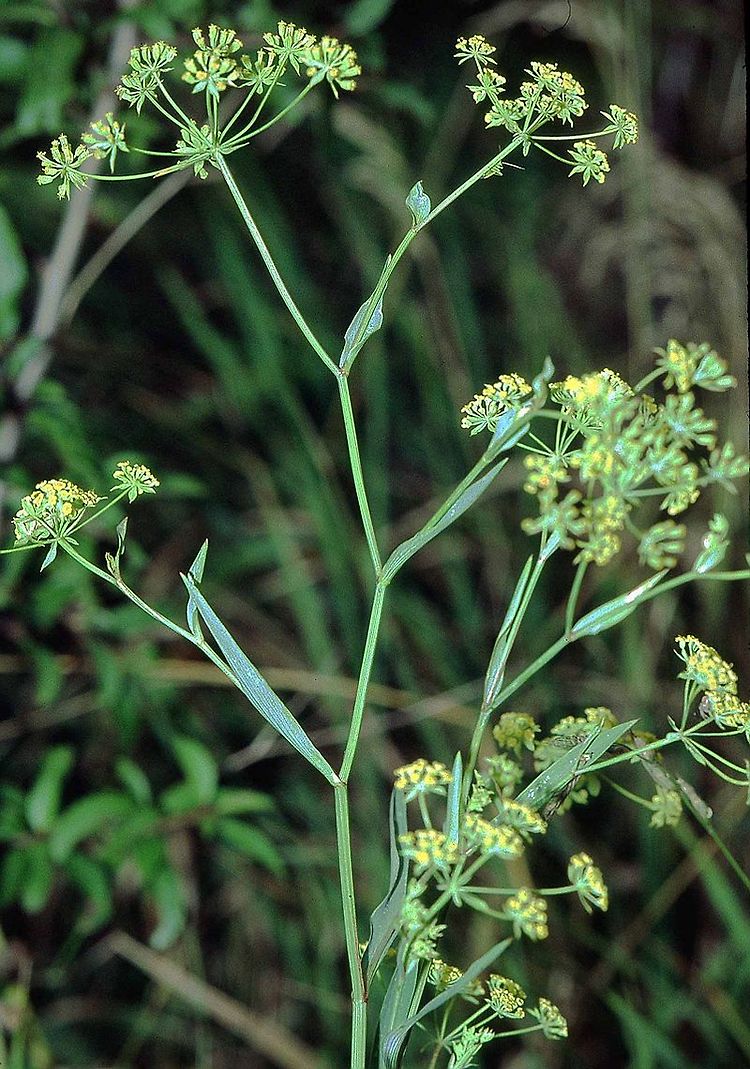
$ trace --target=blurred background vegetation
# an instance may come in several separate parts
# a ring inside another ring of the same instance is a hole
[[[436,203],[495,150],[451,56],[456,36],[481,31],[498,46],[498,65],[513,85],[531,58],[558,60],[586,85],[593,115],[614,100],[642,116],[641,144],[617,157],[605,186],[583,189],[543,156],[477,187],[420,237],[390,288],[385,328],[368,343],[352,382],[375,521],[385,546],[411,533],[469,468],[478,446],[459,429],[458,407],[500,371],[533,375],[549,354],[561,375],[609,365],[634,382],[668,338],[712,342],[741,381],[739,390],[705,405],[740,447],[747,447],[742,7],[731,0],[579,0],[428,3],[423,0],[290,1],[156,0],[6,0],[0,8],[0,339],[3,355],[0,452],[3,531],[19,500],[39,479],[59,474],[104,491],[116,459],[146,461],[163,481],[159,495],[132,508],[126,574],[145,599],[179,618],[184,598],[177,574],[211,536],[205,588],[239,639],[322,746],[340,745],[363,641],[369,594],[368,564],[350,484],[338,404],[329,376],[296,334],[218,182],[174,176],[158,185],[102,185],[63,204],[35,184],[35,153],[63,129],[72,137],[113,105],[111,94],[133,43],[162,37],[188,48],[190,27],[214,19],[236,27],[250,50],[279,17],[353,41],[365,71],[359,91],[336,104],[321,93],[237,163],[237,175],[292,292],[326,344],[335,345],[407,224],[404,196],[419,177]],[[259,718],[206,662],[64,558],[39,577],[36,555],[6,556],[0,578],[0,841],[0,1063],[14,1067],[247,1068],[344,1064],[348,1032],[332,813],[319,781],[264,730]],[[697,826],[650,830],[647,815],[609,791],[555,823],[534,859],[536,880],[552,882],[573,850],[588,849],[611,884],[610,913],[592,919],[568,901],[551,909],[550,940],[518,948],[511,975],[559,1003],[572,1025],[569,1044],[521,1043],[487,1053],[486,1066],[521,1069],[728,1067],[749,1060],[750,909],[734,876]],[[392,589],[354,790],[355,855],[363,918],[384,893],[387,796],[392,767],[421,754],[446,761],[466,741],[494,633],[530,543],[519,531],[521,470],[515,464],[483,504],[418,556]],[[748,680],[747,598],[739,587],[710,583],[652,603],[623,627],[573,650],[518,697],[546,725],[591,703],[661,730],[680,702],[671,637],[687,629],[713,644]],[[519,645],[529,660],[556,637],[572,570],[564,561],[539,592]],[[706,776],[696,784],[715,810],[717,828],[747,866],[750,823],[742,800]],[[747,502],[720,492],[691,511],[689,559],[714,507],[727,513],[737,534],[731,565],[743,561]],[[588,605],[621,591],[639,566],[628,556],[588,579],[583,596]],[[454,957],[469,962],[490,936],[476,918],[455,933]],[[90,556],[113,544],[110,526],[81,541]]]

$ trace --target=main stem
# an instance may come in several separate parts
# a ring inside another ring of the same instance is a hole
[[[336,377],[345,429],[352,476],[368,548],[377,580],[347,742],[338,781],[334,785],[337,848],[346,951],[351,985],[352,1010],[351,1033],[351,1069],[365,1069],[367,1026],[366,988],[360,953],[353,871],[348,796],[348,779],[354,760],[363,718],[367,692],[379,630],[386,587],[381,581],[382,565],[364,481],[354,416],[346,372],[339,369],[313,333],[288,290],[223,157],[218,154],[216,162],[239,210],[245,224],[280,295],[304,337],[326,366]]]
[[[353,874],[347,783],[342,780],[334,786],[337,847],[346,950],[352,991],[351,1052],[350,1069],[365,1069],[367,1021],[367,1005],[365,984],[360,953]]]

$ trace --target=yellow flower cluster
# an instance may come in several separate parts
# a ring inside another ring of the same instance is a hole
[[[399,836],[399,842],[401,850],[403,856],[414,861],[416,866],[420,868],[434,867],[445,868],[455,863],[458,858],[458,852],[456,844],[448,841],[445,834],[435,829],[419,829],[413,832],[408,832]]]
[[[568,866],[568,878],[575,888],[583,905],[587,912],[592,912],[591,904],[604,911],[608,909],[608,891],[601,872],[594,864],[592,859],[587,853],[581,852],[571,857]]]
[[[690,350],[674,339],[670,339],[665,349],[656,351],[660,358],[656,364],[666,372],[664,380],[665,386],[669,387],[674,386],[680,394],[686,393],[691,388],[698,361],[695,349]]]
[[[607,367],[600,371],[582,376],[569,375],[563,381],[550,384],[550,395],[559,402],[578,408],[586,408],[600,401],[610,402],[616,399],[633,396],[633,389],[616,373]]]
[[[547,913],[547,907],[544,899],[537,897],[528,888],[521,888],[515,895],[507,899],[505,903],[505,913],[512,922],[516,938],[523,934],[534,941],[544,939],[548,936]]]
[[[496,826],[473,813],[468,813],[465,819],[464,829],[469,845],[473,848],[477,848],[483,856],[493,856],[505,858],[519,857],[523,852],[524,847],[521,835],[514,828],[507,826]]]
[[[43,543],[58,538],[67,531],[86,509],[92,507],[102,499],[94,492],[85,490],[66,479],[50,479],[38,483],[34,491],[21,500],[20,507],[13,520],[16,541],[20,543],[36,542]]]
[[[407,791],[406,801],[411,800],[419,794],[445,794],[445,787],[452,781],[452,775],[446,766],[439,762],[429,762],[422,757],[409,764],[398,768],[394,772],[394,785],[396,789]]]
[[[654,827],[676,826],[679,822],[682,812],[682,803],[680,794],[675,790],[659,788],[650,803],[652,814],[649,824]]]
[[[541,730],[530,715],[516,712],[507,712],[502,714],[498,723],[493,730],[493,735],[500,749],[509,750],[519,755],[522,747],[533,751],[535,744],[535,735]]]
[[[571,476],[569,475],[565,464],[561,458],[553,454],[548,455],[528,454],[523,461],[528,473],[523,488],[529,494],[543,493],[552,490],[556,491],[558,484],[570,481]]]
[[[617,719],[608,707],[586,707],[583,717],[568,716],[561,719],[550,731],[550,735],[569,735],[588,734],[592,725],[598,725],[604,729],[611,728],[617,725]]]
[[[521,1019],[526,1015],[524,1005],[526,998],[526,993],[520,985],[511,979],[495,974],[491,974],[488,979],[488,1002],[499,1017]]]
[[[428,981],[433,984],[439,992],[444,990],[457,981],[463,976],[463,972],[458,968],[448,964],[438,958],[434,958],[430,963],[428,973]]]
[[[684,663],[686,667],[679,677],[694,682],[704,691],[717,691],[735,695],[737,691],[737,676],[731,665],[723,659],[713,647],[707,645],[693,635],[679,635],[674,639],[679,648],[677,655]]]
[[[504,799],[498,803],[499,813],[499,819],[501,823],[517,830],[524,838],[530,834],[544,834],[547,829],[547,823],[536,810],[521,802],[511,799]]]
[[[705,700],[711,715],[720,728],[742,728],[746,730],[750,727],[750,703],[740,700],[735,694],[724,691],[709,691],[705,696]]]
[[[153,493],[160,484],[149,468],[142,464],[134,464],[127,460],[119,461],[113,474],[116,484],[112,489],[128,489],[130,501],[141,494]]]
[[[478,67],[497,62],[491,57],[496,51],[496,47],[492,45],[481,35],[472,35],[469,39],[460,36],[456,43],[456,51],[455,56],[459,61],[459,65],[470,60],[474,59]]]
[[[568,1026],[567,1021],[557,1006],[547,999],[542,997],[538,1001],[538,1010],[530,1011],[539,1021],[545,1038],[552,1039],[560,1039],[568,1036]]]
[[[556,63],[532,61],[530,73],[534,75],[536,82],[545,88],[556,88],[562,92],[582,96],[586,94],[582,85],[568,72],[559,70]]]
[[[516,373],[499,376],[497,381],[484,387],[483,391],[462,407],[461,411],[462,415],[461,426],[465,429],[469,429],[472,435],[479,433],[484,430],[494,431],[499,417],[507,410],[518,407],[523,400],[531,393],[531,387],[525,379]]]

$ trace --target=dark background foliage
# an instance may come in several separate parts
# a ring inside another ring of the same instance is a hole
[[[298,338],[219,184],[174,178],[159,185],[107,185],[62,205],[35,181],[35,153],[63,129],[73,137],[105,108],[131,44],[160,37],[188,46],[190,27],[215,19],[236,26],[250,49],[279,16],[354,41],[365,71],[359,91],[336,104],[320,93],[300,120],[271,134],[238,164],[238,177],[290,288],[326,343],[333,348],[408,222],[403,197],[418,177],[437,201],[495,150],[451,57],[456,36],[481,31],[497,44],[499,67],[513,84],[531,58],[558,60],[587,86],[593,114],[614,100],[642,116],[643,139],[616,158],[606,185],[584,190],[543,157],[478,187],[420,237],[390,288],[385,326],[360,359],[352,382],[376,526],[388,546],[415,529],[474,461],[477,445],[458,428],[458,407],[501,370],[533,375],[549,354],[562,375],[609,365],[635,381],[667,338],[712,342],[741,380],[739,390],[706,405],[740,447],[746,443],[743,58],[741,6],[728,0],[448,3],[396,0],[254,2],[7,2],[0,9],[0,197],[3,525],[34,482],[56,473],[104,490],[114,462],[126,456],[151,464],[163,482],[158,498],[133,507],[126,574],[146,599],[177,618],[184,604],[178,574],[211,536],[205,587],[238,638],[322,745],[340,746],[365,631],[369,578],[331,379]],[[63,559],[39,577],[37,560],[6,556],[0,581],[3,814],[23,808],[51,753],[68,763],[61,805],[129,789],[171,800],[176,816],[143,828],[136,858],[118,866],[106,812],[71,873],[45,865],[29,836],[27,869],[13,873],[3,838],[0,1012],[9,1066],[246,1067],[305,1064],[283,1046],[295,1034],[333,1065],[345,1064],[347,1018],[331,806],[318,781],[269,736],[252,710],[185,646]],[[551,939],[516,955],[513,975],[559,1002],[572,1024],[569,1044],[513,1044],[485,1060],[504,1069],[729,1066],[750,1058],[745,1002],[750,976],[750,910],[735,878],[700,828],[686,820],[675,832],[649,829],[647,815],[609,791],[556,823],[534,862],[534,878],[549,883],[572,850],[589,849],[606,874],[613,898],[609,914],[591,919],[570,902],[551,909]],[[447,761],[468,736],[487,655],[529,542],[519,529],[521,470],[511,466],[490,499],[417,557],[392,591],[354,792],[356,866],[364,917],[384,892],[387,794],[391,768],[422,753]],[[546,725],[586,704],[605,704],[659,732],[680,702],[671,637],[688,629],[714,645],[748,677],[747,599],[738,587],[707,585],[652,603],[622,628],[573,651],[518,697]],[[215,773],[224,788],[260,792],[230,833],[173,793]],[[556,637],[572,569],[564,562],[540,590],[521,643],[529,660]],[[742,865],[749,862],[745,800],[688,768]],[[741,563],[747,517],[743,493],[702,502],[690,513],[689,561],[713,508],[722,508],[738,532],[730,563]],[[628,552],[583,589],[590,606],[632,585],[638,564]],[[457,915],[452,954],[467,963],[493,933]],[[109,527],[83,548],[99,556],[114,538]],[[111,850],[102,888],[89,865]],[[186,976],[208,985],[192,999]],[[622,782],[649,793],[630,772]],[[136,214],[144,194],[151,218]]]

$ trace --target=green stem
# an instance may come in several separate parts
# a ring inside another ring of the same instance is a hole
[[[192,121],[188,115],[182,110],[165,87],[161,79],[157,79],[158,88],[185,125],[189,127]],[[177,124],[180,125],[179,121]]]
[[[566,608],[565,621],[565,634],[569,633],[572,629],[574,622],[574,617],[581,588],[588,566],[588,561],[584,560],[579,563],[571,588]]]
[[[750,876],[738,862],[717,831],[710,820],[705,818],[687,797],[683,796],[683,800],[695,818],[705,831],[712,839],[730,866],[746,889],[750,892]],[[683,830],[683,837],[688,837]],[[677,830],[679,835],[679,825]]]
[[[81,518],[81,522],[74,524],[68,531],[69,534],[79,530],[90,523],[119,502],[122,498],[128,494],[128,489],[124,488],[115,497],[109,500],[99,509],[90,515]]]
[[[655,380],[661,377],[665,374],[665,370],[663,367],[659,367],[649,372],[649,373],[645,376],[634,386],[634,394],[640,394],[645,387]]]
[[[423,222],[406,233],[396,249],[387,260],[377,284],[365,308],[359,328],[352,341],[350,348],[350,355],[346,368],[350,368],[362,343],[373,314],[386,290],[390,278],[398,263],[416,235],[464,193],[485,176],[507,156],[517,148],[520,143],[520,138],[515,138],[487,163],[467,179],[433,208]]]
[[[519,887],[503,888],[476,886],[467,886],[465,890],[475,894],[506,896],[515,895]],[[547,888],[534,888],[534,895],[552,896],[563,894],[570,894],[576,890],[576,886],[572,884],[561,887]]]
[[[334,788],[337,848],[347,958],[352,990],[351,994],[352,1002],[351,1053],[350,1069],[365,1069],[367,1012],[366,991],[360,952],[353,875],[347,784],[341,780]]]
[[[308,83],[306,87],[286,106],[265,123],[256,129],[252,128],[258,113],[253,118],[250,124],[222,146],[228,154],[245,147],[250,139],[265,131],[284,117],[290,111],[302,101],[312,88],[312,83]]]
[[[126,175],[118,175],[95,173],[86,173],[86,178],[99,182],[125,182],[139,180],[149,178],[155,178],[162,177],[174,172],[184,170],[193,166],[193,159],[187,159],[168,167],[152,171]],[[174,156],[174,153],[168,154]]]
[[[385,584],[378,581],[375,587],[371,612],[350,725],[345,750],[339,775],[343,782],[347,781],[355,758],[364,712],[367,692],[378,636],[386,588]]]
[[[222,154],[218,152],[215,159],[216,165],[220,171],[239,210],[243,220],[280,295],[301,332],[312,348],[330,371],[334,374],[338,375],[338,368],[314,334],[294,301],[281,276],[258,228]]]
[[[352,474],[361,517],[375,574],[378,578],[382,571],[382,564],[365,486],[357,437],[355,421],[347,377],[337,372],[337,380]]]
[[[609,777],[602,777],[608,785],[624,797],[638,805],[652,812],[653,812],[653,806],[650,801],[630,791]]]
[[[594,138],[607,135],[614,132],[612,126],[592,133],[551,136],[552,135],[540,135],[534,137],[534,141],[577,141]],[[638,392],[638,387],[636,387],[634,392]]]
[[[485,452],[449,495],[429,520],[429,524],[433,526],[439,522],[447,513],[470,485],[471,486],[488,465],[490,461]]]
[[[189,631],[163,615],[143,601],[138,595],[121,580],[117,579],[85,558],[64,540],[59,540],[60,547],[88,571],[116,588],[150,617],[180,637],[192,643],[227,676],[234,686],[241,689],[235,675],[214,650],[203,640],[198,638]]]
[[[516,691],[569,644],[572,640],[564,634],[551,646],[538,657],[500,692],[494,704],[495,709],[504,702]]]

